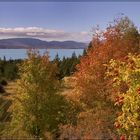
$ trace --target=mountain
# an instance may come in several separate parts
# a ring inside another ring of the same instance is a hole
[[[11,38],[9,39],[1,39],[0,42],[0,49],[24,49],[31,48],[46,49],[46,48],[51,49],[83,49],[87,47],[87,43],[78,42],[74,41],[43,41],[39,39],[31,38]]]

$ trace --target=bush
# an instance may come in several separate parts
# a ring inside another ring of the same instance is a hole
[[[2,85],[0,85],[0,93],[4,93],[5,91]]]
[[[1,85],[6,86],[8,84],[6,80],[4,79],[3,78],[0,82]]]

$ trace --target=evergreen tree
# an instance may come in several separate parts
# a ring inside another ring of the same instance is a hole
[[[58,53],[57,53],[53,61],[54,63],[59,64],[60,60]]]
[[[71,59],[72,58],[73,59],[77,58],[75,51],[72,53]]]

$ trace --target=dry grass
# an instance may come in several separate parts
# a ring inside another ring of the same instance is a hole
[[[65,77],[63,80],[63,85],[64,85],[61,93],[62,95],[66,95],[66,96],[71,93],[74,87],[74,83],[73,85],[74,81],[73,82],[74,78],[75,77]]]
[[[11,81],[13,82],[9,82],[7,86],[5,87],[6,93],[11,94],[15,92],[16,90],[16,81]]]

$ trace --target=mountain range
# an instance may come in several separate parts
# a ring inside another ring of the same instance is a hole
[[[12,38],[8,39],[1,39],[0,42],[0,49],[26,49],[30,48],[47,49],[83,49],[87,47],[87,43],[72,41],[44,41],[39,39],[31,38]]]

